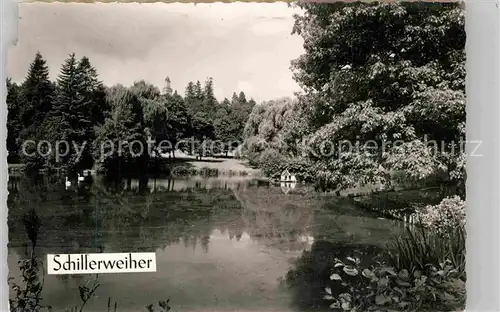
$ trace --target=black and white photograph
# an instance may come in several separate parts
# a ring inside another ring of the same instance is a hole
[[[481,141],[466,141],[466,39],[464,3],[458,2],[332,2],[97,3],[29,2],[19,4],[18,41],[8,49],[6,75],[8,194],[8,270],[9,308],[11,312],[184,312],[463,311],[466,305],[466,159],[481,156]]]

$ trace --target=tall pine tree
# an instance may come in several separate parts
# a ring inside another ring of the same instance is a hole
[[[92,166],[92,159],[90,151],[92,132],[92,127],[91,113],[92,101],[89,97],[86,89],[86,85],[89,81],[81,71],[82,69],[76,60],[75,55],[71,53],[63,64],[57,80],[57,89],[55,102],[52,116],[57,124],[58,140],[65,140],[70,144],[76,143],[82,146],[85,141],[86,147],[80,158],[74,150],[65,157],[64,162],[70,170],[74,170],[78,171]]]
[[[187,85],[185,92],[185,96],[186,100],[191,100],[195,98],[195,89],[194,84],[191,80]]]
[[[20,119],[24,130],[24,137],[28,137],[43,121],[47,114],[51,109],[54,92],[53,85],[49,79],[49,70],[47,65],[41,54],[37,51],[34,61],[30,64],[27,76],[21,87],[20,93],[19,106],[21,117]]]
[[[88,104],[88,112],[91,122],[91,127],[98,124],[102,124],[104,121],[104,114],[108,109],[106,105],[106,94],[104,85],[99,79],[96,69],[92,66],[88,57],[85,56],[80,59],[77,69],[77,73],[81,76],[82,87],[81,85],[82,96],[85,98],[84,102]],[[88,133],[93,135],[93,129],[88,129]],[[85,107],[81,108],[85,110]]]
[[[234,106],[238,106],[239,104],[239,98],[238,96],[234,91],[233,94],[231,98],[231,105]]]
[[[204,98],[203,105],[202,109],[213,122],[217,108],[218,103],[216,98],[215,98],[213,86],[213,78],[210,78],[206,80],[204,88]]]
[[[203,89],[201,85],[201,82],[198,80],[195,85],[194,87],[194,91],[196,99],[200,101],[203,101],[204,99],[204,94]]]
[[[238,96],[238,98],[240,105],[243,105],[247,103],[246,97],[244,92],[242,91],[241,91]]]

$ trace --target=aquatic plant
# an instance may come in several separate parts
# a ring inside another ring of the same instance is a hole
[[[330,308],[340,311],[418,311],[422,310],[431,311],[450,311],[464,306],[465,300],[465,283],[458,278],[459,273],[448,260],[436,266],[428,265],[425,273],[419,270],[396,269],[383,263],[368,267],[361,265],[361,259],[348,257],[346,263],[339,259],[335,259],[330,277],[331,286],[325,288],[324,299],[330,302]],[[344,291],[339,294],[332,293],[332,288],[339,284],[343,286]]]
[[[8,281],[11,282],[11,287],[15,294],[14,299],[9,299],[10,312],[21,312],[30,311],[37,312],[44,308],[51,308],[41,305],[41,293],[44,283],[44,278],[40,281],[38,274],[40,269],[39,264],[36,258],[35,250],[40,224],[40,219],[33,208],[27,213],[25,214],[23,219],[26,233],[32,243],[32,247],[30,255],[28,259],[18,261],[21,273],[22,286],[14,282],[12,277],[9,277]]]
[[[148,312],[157,312],[155,311],[162,312],[166,312],[171,310],[171,308],[169,305],[170,298],[165,301],[159,301],[158,304],[160,308],[160,310],[156,310],[152,304],[148,305],[146,308]]]
[[[14,282],[13,281],[13,277],[9,277],[9,282],[11,283],[11,287],[15,294],[14,298],[9,299],[10,312],[38,312],[45,308],[50,311],[50,307],[41,304],[41,294],[44,283],[44,279],[40,280],[38,276],[39,268],[39,264],[36,260],[33,253],[31,258],[25,260],[21,260],[18,262],[21,272],[21,280],[24,285],[20,285]]]
[[[284,279],[285,286],[290,289],[293,296],[294,303],[298,305],[301,309],[318,308],[322,308],[326,305],[322,295],[324,288],[330,282],[329,278],[335,262],[335,259],[340,258],[350,257],[362,259],[361,266],[369,266],[375,263],[375,260],[382,260],[381,255],[383,251],[380,247],[376,246],[352,244],[343,242],[333,242],[322,240],[318,240],[313,243],[310,250],[303,251],[302,256],[296,260],[292,267],[287,273]],[[332,290],[333,294],[339,294],[343,292],[339,283],[338,285],[332,285]]]
[[[393,243],[388,246],[391,264],[397,268],[403,268],[425,270],[426,264],[432,264],[436,266],[448,259],[458,271],[461,278],[465,279],[465,255],[466,251],[465,208],[465,202],[457,196],[445,198],[437,205],[427,205],[424,210],[418,213],[418,218],[421,224],[414,228],[407,228],[404,235],[396,237]]]
[[[454,228],[450,228],[446,235],[419,227],[415,229],[407,228],[406,232],[403,236],[396,237],[394,243],[389,244],[389,260],[391,264],[397,268],[401,268],[425,270],[427,264],[437,265],[448,259],[459,272],[461,278],[465,279],[466,232],[464,227],[460,226]]]

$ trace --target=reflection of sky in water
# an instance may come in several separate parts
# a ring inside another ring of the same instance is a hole
[[[400,228],[395,222],[366,216],[346,205],[325,208],[324,201],[294,193],[285,194],[279,185],[275,187],[249,186],[237,178],[221,179],[161,180],[148,180],[148,185],[164,186],[159,193],[144,193],[130,192],[102,195],[99,200],[98,240],[104,247],[104,252],[120,252],[157,251],[157,273],[100,274],[101,287],[97,293],[98,297],[89,302],[87,311],[106,311],[108,295],[117,301],[119,311],[143,311],[146,304],[170,298],[175,311],[289,311],[290,295],[279,287],[279,279],[285,276],[295,260],[317,240],[346,241],[367,244],[378,244],[386,240]],[[44,255],[48,253],[76,253],[95,252],[95,195],[80,194],[79,198],[63,190],[61,194],[44,191],[45,200],[36,199],[36,206],[43,221],[40,235],[38,252]],[[46,276],[43,299],[57,308],[65,308],[79,301],[78,288],[89,276]],[[9,266],[12,276],[19,276],[17,261],[24,251],[23,245],[27,241],[20,214],[10,222]],[[39,191],[19,188],[19,199],[10,202],[9,209],[16,212],[31,208]],[[138,180],[131,180],[129,186],[133,190],[139,186]],[[209,190],[197,192],[199,188]]]

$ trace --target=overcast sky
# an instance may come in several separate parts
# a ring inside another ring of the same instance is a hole
[[[232,92],[242,91],[259,101],[290,95],[299,90],[291,75],[289,62],[302,53],[302,39],[297,35],[291,35],[293,20],[292,14],[299,12],[283,3],[260,3],[166,4],[162,3],[146,4],[122,4],[26,3],[19,6],[18,45],[10,49],[8,59],[8,74],[16,82],[22,81],[35,54],[38,49],[47,61],[51,72],[51,78],[55,78],[64,59],[73,52],[79,57],[88,56],[98,71],[102,80],[108,85],[119,83],[130,85],[136,80],[144,79],[162,88],[167,74],[172,79],[172,87],[183,94],[185,86],[190,79],[203,81],[210,76],[214,78],[216,97],[231,97]]]

